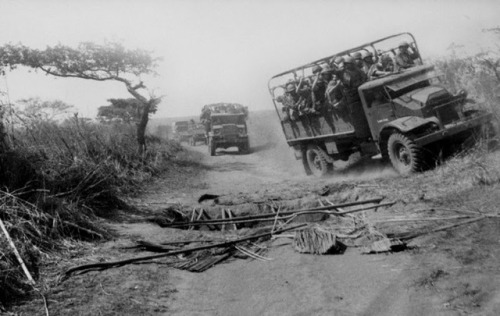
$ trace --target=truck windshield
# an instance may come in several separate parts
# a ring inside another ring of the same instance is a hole
[[[245,124],[245,120],[244,115],[222,115],[218,116],[212,115],[212,123],[213,125],[232,124]]]
[[[400,80],[386,85],[386,90],[391,98],[391,100],[402,96],[409,92],[413,91],[417,89],[440,83],[440,76],[434,72],[427,72],[417,76],[405,78],[404,80]]]

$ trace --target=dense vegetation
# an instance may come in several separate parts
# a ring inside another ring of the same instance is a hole
[[[143,184],[165,171],[173,164],[172,160],[182,148],[176,143],[150,136],[146,152],[138,153],[136,144],[135,125],[122,123],[100,124],[75,116],[62,122],[50,119],[40,111],[17,111],[9,114],[10,122],[4,128],[3,149],[0,155],[0,216],[35,281],[39,276],[40,261],[58,256],[58,251],[63,250],[78,240],[105,240],[110,234],[100,226],[99,218],[112,216],[114,210],[128,208],[119,196],[140,191]],[[28,282],[12,249],[2,232],[0,232],[0,308],[16,298],[32,292],[33,288]]]

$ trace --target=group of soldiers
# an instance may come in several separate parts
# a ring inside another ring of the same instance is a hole
[[[205,127],[207,135],[210,130],[212,122],[211,114],[239,114],[244,115],[245,119],[248,117],[248,108],[240,104],[234,103],[217,103],[215,104],[205,105],[202,109],[200,117],[200,121]]]
[[[339,56],[322,65],[315,65],[312,69],[312,76],[287,82],[284,95],[278,97],[277,102],[283,103],[283,120],[297,120],[301,115],[314,114],[320,114],[325,107],[330,106],[334,109],[341,109],[345,98],[356,97],[358,87],[365,82],[405,69],[415,66],[415,61],[420,57],[414,46],[410,47],[407,42],[403,42],[398,45],[398,50],[394,57],[388,53],[380,55],[377,61],[369,50],[356,51],[349,56]]]

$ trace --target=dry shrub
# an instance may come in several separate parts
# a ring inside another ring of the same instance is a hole
[[[500,182],[500,174],[499,167],[500,163],[497,150],[491,150],[488,145],[489,140],[480,140],[472,147],[459,152],[453,157],[448,160],[446,164],[438,169],[442,179],[453,179],[456,184],[462,184],[462,187],[470,187],[478,185],[492,185]]]
[[[153,142],[143,154],[138,153],[134,126],[123,124],[105,125],[88,122],[76,118],[65,122],[63,125],[47,122],[39,122],[16,130],[14,147],[19,154],[30,158],[30,163],[44,181],[44,188],[54,195],[63,196],[68,199],[95,209],[113,208],[122,206],[116,200],[116,194],[136,191],[140,184],[168,168],[170,161],[181,148],[178,144],[170,142]]]
[[[182,149],[177,143],[152,139],[149,148],[142,154],[138,153],[134,125],[101,125],[75,118],[62,123],[35,121],[25,121],[14,129],[10,152],[0,153],[0,216],[27,266],[32,274],[37,277],[40,258],[54,255],[54,250],[61,250],[68,245],[68,240],[95,240],[106,239],[110,235],[101,227],[98,217],[111,215],[113,210],[128,207],[120,198],[120,195],[139,191],[144,182],[168,169],[174,157]],[[13,299],[26,294],[31,290],[10,246],[6,242],[2,232],[0,239],[0,306],[10,304]]]
[[[4,191],[0,191],[0,217],[28,269],[33,277],[37,279],[39,275],[38,267],[41,255],[50,256],[54,251],[64,248],[62,241],[67,238],[86,240],[95,240],[109,237],[109,233],[98,224],[92,212],[80,210],[73,204],[66,204],[64,200],[56,199],[48,200],[43,203],[36,205],[19,198],[15,195]],[[0,246],[0,304],[7,304],[17,297],[25,294],[33,289],[27,282],[27,279],[20,268],[13,249],[7,242],[6,236],[1,231]]]

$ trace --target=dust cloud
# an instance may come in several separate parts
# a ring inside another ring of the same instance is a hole
[[[248,127],[252,154],[258,156],[258,163],[260,168],[265,169],[273,175],[277,177],[291,178],[302,177],[306,177],[300,160],[296,160],[294,154],[293,149],[288,146],[277,115],[274,110],[261,111],[251,112],[249,116]]]

